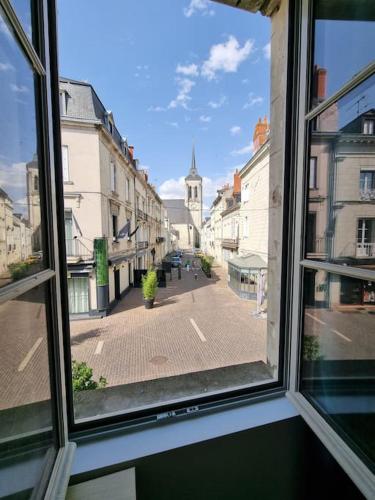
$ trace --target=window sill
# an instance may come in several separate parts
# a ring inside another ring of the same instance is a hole
[[[72,469],[72,476],[76,476],[104,468],[111,467],[147,456],[207,440],[298,416],[298,413],[292,404],[283,396],[260,402],[251,403],[233,408],[209,413],[199,416],[174,421],[166,424],[134,429],[130,431],[108,433],[106,437],[101,434],[97,434],[90,438],[77,439],[77,448]]]

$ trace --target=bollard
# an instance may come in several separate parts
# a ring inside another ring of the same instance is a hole
[[[178,268],[178,278],[180,281],[181,277],[181,265],[179,265]]]

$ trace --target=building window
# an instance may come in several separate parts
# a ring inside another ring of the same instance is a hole
[[[309,180],[309,189],[316,189],[317,187],[317,157],[310,157],[310,161]]]
[[[125,197],[126,201],[130,201],[130,182],[128,178],[126,178],[125,185]]]
[[[113,125],[110,119],[108,122],[108,126],[110,134],[113,135]]]
[[[60,99],[60,113],[62,116],[66,116],[67,114],[68,99],[68,95],[66,91],[60,91],[59,95]]]
[[[69,159],[68,154],[69,154],[67,145],[63,145],[62,148],[62,156],[63,176],[63,180],[64,182],[68,182],[70,180],[69,175]]]
[[[375,199],[375,170],[365,171],[362,170],[360,173],[360,197],[363,199]]]
[[[363,133],[369,135],[373,135],[374,133],[374,124],[375,120],[369,119],[365,119],[363,123]]]
[[[86,275],[81,277],[72,277],[68,279],[68,290],[69,308],[69,312],[72,314],[89,313],[89,279]]]
[[[118,232],[118,216],[113,214],[112,215],[112,233],[113,239],[117,240]]]
[[[198,197],[198,189],[196,185],[194,188],[194,196],[196,200]]]
[[[192,188],[190,185],[188,188],[188,199],[191,199],[192,197]]]
[[[39,189],[39,179],[37,175],[34,178],[34,187],[33,185],[34,191],[38,191]]]
[[[116,169],[116,165],[112,160],[110,163],[110,167],[111,185],[111,191],[115,193],[116,191],[117,184],[117,180],[116,176],[117,174]]]

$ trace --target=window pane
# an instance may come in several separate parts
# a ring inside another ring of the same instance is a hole
[[[337,91],[367,65],[375,60],[375,47],[374,6],[372,0],[367,0],[359,2],[344,2],[340,0],[329,1],[325,0],[314,1],[315,33],[315,41],[313,61],[314,65],[312,79],[312,98],[311,102],[312,108]]]
[[[66,237],[73,240],[67,259],[71,345],[76,420],[104,417],[112,413],[145,410],[152,406],[157,414],[166,404],[193,404],[212,393],[220,394],[277,381],[279,374],[279,315],[280,293],[278,264],[282,250],[280,233],[282,218],[282,162],[271,164],[269,110],[269,62],[270,19],[211,2],[203,2],[211,30],[202,30],[203,17],[191,15],[185,0],[172,1],[158,0],[150,6],[133,0],[105,9],[105,28],[118,26],[120,18],[137,19],[138,29],[120,48],[104,36],[102,48],[113,55],[106,67],[106,80],[94,85],[101,70],[93,45],[82,46],[82,36],[90,40],[90,32],[103,32],[103,9],[98,7],[83,28],[79,15],[71,17],[72,5],[62,1],[59,8],[60,74],[69,74],[72,79],[60,78],[60,91],[69,95],[66,114],[61,121],[62,143],[69,148],[69,182],[64,184],[65,207],[73,215],[66,223]],[[142,286],[142,278],[152,266],[157,270],[158,293]],[[262,33],[261,58],[253,53],[249,28]],[[74,71],[87,63],[92,82],[77,81]],[[229,55],[230,65],[213,62],[215,50]],[[117,66],[125,51],[133,58],[127,67]],[[79,383],[81,373],[91,378],[88,391]],[[267,277],[269,261],[274,266],[270,286]],[[87,253],[73,255],[75,249],[88,249]],[[233,53],[242,54],[237,62],[232,62]],[[223,36],[230,24],[234,34]],[[140,31],[147,34],[146,40],[136,35]],[[79,11],[90,5],[86,2],[80,4]],[[104,376],[106,387],[99,382]],[[188,137],[196,137],[195,145]]]
[[[302,352],[302,367],[301,390],[316,406],[320,412],[327,416],[348,439],[350,443],[358,447],[374,466],[375,460],[375,399],[373,382],[375,374],[375,282],[361,280],[324,272],[306,269],[304,279],[304,330]]]
[[[42,249],[42,239],[40,201],[40,162],[38,158],[38,143],[36,125],[36,77],[7,26],[2,10],[0,8],[0,21],[3,27],[0,31],[0,61],[1,65],[0,92],[0,107],[2,111],[0,115],[0,235],[0,286],[33,274],[45,267]]]
[[[31,42],[33,33],[32,32],[32,11],[34,0],[10,0],[10,2],[17,15],[18,19],[20,22],[26,34]]]
[[[35,288],[17,298],[0,305],[0,335],[1,339],[0,362],[0,440],[1,444],[0,461],[0,471],[8,465],[17,463],[20,467],[30,461],[29,476],[30,488],[36,484],[43,469],[43,464],[50,454],[49,449],[53,447],[52,412],[46,316],[47,287],[43,285]],[[17,481],[8,481],[0,487],[1,496],[5,487],[10,489],[9,493],[18,491]],[[38,453],[34,454],[37,447]]]
[[[338,264],[369,268],[375,264],[375,233],[373,222],[375,215],[375,135],[364,134],[363,123],[369,117],[375,117],[373,105],[375,97],[375,75],[317,116],[310,128],[310,163],[308,201],[306,224],[306,258],[328,261]],[[311,184],[314,176],[318,181],[314,190]]]

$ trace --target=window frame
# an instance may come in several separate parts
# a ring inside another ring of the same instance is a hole
[[[287,291],[290,287],[290,279],[288,250],[290,246],[290,227],[288,222],[292,200],[290,198],[290,181],[292,174],[289,167],[290,161],[291,138],[289,121],[287,121],[282,140],[283,175],[282,198],[283,221],[281,249],[281,266],[278,270],[281,284],[278,301],[280,322],[278,353],[278,378],[270,382],[251,383],[237,387],[231,387],[224,391],[219,391],[208,394],[198,394],[194,397],[188,397],[161,404],[157,403],[138,410],[120,411],[86,419],[76,422],[74,418],[73,398],[72,397],[70,341],[68,307],[64,311],[64,327],[66,358],[66,383],[69,396],[68,407],[69,432],[72,437],[101,435],[109,431],[142,425],[152,425],[162,423],[169,419],[192,416],[208,411],[222,411],[227,408],[258,403],[258,402],[284,395],[287,389],[289,352],[288,348],[289,336],[288,329],[289,317],[289,300]],[[294,80],[293,62],[294,32],[289,29],[286,59],[287,63],[285,105],[288,117],[292,110],[292,80]],[[293,8],[291,5],[288,9],[288,23],[293,22]],[[136,194],[138,201],[138,210],[141,198]],[[189,200],[189,190],[186,194]]]
[[[65,257],[65,249],[58,245],[58,233],[63,242],[64,227],[63,223],[64,213],[59,205],[59,196],[57,192],[58,178],[62,173],[61,150],[55,148],[60,144],[56,139],[56,116],[59,116],[59,100],[57,72],[56,15],[56,5],[54,0],[43,0],[32,5],[33,40],[29,39],[12,5],[9,0],[0,0],[0,4],[14,32],[14,36],[25,58],[29,63],[36,78],[34,91],[36,102],[36,123],[39,167],[38,171],[40,203],[43,229],[42,236],[42,247],[46,257],[46,268],[33,275],[12,283],[0,289],[0,304],[9,301],[41,285],[46,286],[46,311],[49,373],[51,392],[52,419],[56,442],[55,454],[48,456],[41,474],[39,484],[33,488],[33,498],[54,498],[65,489],[64,478],[69,472],[75,444],[68,442],[68,419],[66,408],[65,381],[62,314],[61,301],[61,284],[60,263]]]
[[[294,146],[296,153],[293,160],[296,179],[294,184],[295,202],[293,229],[293,250],[291,302],[291,317],[290,344],[291,348],[289,388],[286,394],[288,398],[296,407],[306,422],[365,496],[369,497],[373,495],[374,474],[336,430],[328,415],[326,419],[299,389],[300,380],[301,355],[303,332],[303,269],[322,270],[334,274],[375,281],[375,271],[369,271],[362,268],[350,268],[340,265],[306,259],[304,253],[306,240],[305,236],[309,183],[309,123],[326,109],[365,80],[375,72],[375,62],[369,65],[347,82],[336,92],[314,108],[309,109],[309,99],[312,77],[310,70],[312,66],[314,34],[313,29],[313,0],[299,0],[300,13],[296,8],[295,26],[296,30],[296,72],[295,76],[297,83],[293,99],[295,103],[296,115]]]

